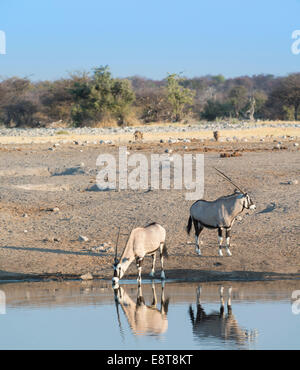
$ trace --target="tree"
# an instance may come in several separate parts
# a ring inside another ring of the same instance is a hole
[[[74,95],[72,95],[71,91],[74,85],[79,79],[71,77],[67,79],[61,79],[56,81],[50,82],[48,81],[39,86],[39,98],[42,105],[41,110],[49,120],[59,120],[67,122],[71,122],[71,108],[74,102]]]
[[[169,74],[167,78],[166,77],[167,83],[167,99],[171,106],[172,111],[171,112],[171,119],[176,122],[182,120],[186,113],[188,107],[193,104],[193,100],[195,92],[191,90],[180,85],[180,83],[184,80],[176,74]]]
[[[215,120],[217,118],[223,118],[228,117],[230,116],[232,112],[232,108],[231,104],[227,102],[223,103],[219,101],[209,100],[208,100],[201,115],[201,118],[211,121]]]
[[[37,112],[37,108],[35,104],[34,105],[31,101],[25,100],[20,100],[16,102],[9,104],[4,107],[4,111],[6,116],[6,120],[5,123],[8,124],[14,123],[16,127],[23,126],[33,126],[35,122],[34,118],[34,114]]]
[[[31,125],[35,123],[34,115],[37,111],[37,104],[31,100],[30,92],[33,88],[33,86],[29,80],[30,79],[24,78],[13,77],[0,82],[0,120],[6,125],[13,124],[17,126],[26,125]]]
[[[246,105],[248,101],[248,93],[247,89],[243,86],[235,86],[230,90],[229,95],[229,101],[233,108],[234,112],[236,118],[238,118],[242,110]]]
[[[72,109],[72,116],[74,121],[77,125],[82,124],[83,120],[98,122],[108,117],[116,119],[119,124],[124,124],[130,108],[135,99],[135,95],[131,87],[130,81],[123,79],[116,79],[112,78],[108,66],[95,68],[93,75],[90,81],[77,81],[71,90],[74,97],[75,103]]]
[[[268,104],[269,106],[273,106],[277,107],[281,109],[281,114],[288,108],[292,108],[294,113],[294,119],[298,121],[298,112],[300,105],[300,73],[295,73],[297,74],[292,74],[287,77],[282,79],[278,85],[271,93],[269,97]]]

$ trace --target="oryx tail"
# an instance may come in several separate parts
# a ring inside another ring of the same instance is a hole
[[[192,227],[192,225],[193,221],[191,215],[188,220],[188,223],[186,229],[186,230],[189,235]]]

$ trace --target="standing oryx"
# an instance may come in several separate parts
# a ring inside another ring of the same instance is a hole
[[[224,178],[235,186],[236,186],[239,191],[235,191],[233,194],[221,197],[213,201],[199,200],[192,205],[190,209],[190,215],[187,227],[187,232],[189,235],[193,222],[195,230],[196,252],[201,255],[199,244],[199,236],[204,227],[214,229],[218,229],[219,251],[219,255],[223,257],[222,248],[222,232],[224,228],[226,231],[226,251],[229,256],[231,256],[230,247],[230,231],[236,217],[245,209],[255,209],[256,207],[250,198],[248,194],[243,191],[238,187],[224,174],[220,171],[216,169]]]
[[[120,278],[121,279],[131,263],[136,260],[138,271],[138,283],[141,284],[141,277],[142,263],[145,256],[148,255],[152,256],[153,260],[152,268],[150,276],[154,276],[154,269],[156,257],[156,252],[159,248],[160,253],[161,269],[162,267],[161,275],[161,279],[165,279],[165,275],[163,267],[163,256],[167,257],[167,251],[165,242],[166,232],[164,228],[158,224],[154,222],[142,228],[136,228],[132,230],[120,259],[117,258],[117,245],[114,264],[114,276],[112,280],[113,285],[117,285]]]

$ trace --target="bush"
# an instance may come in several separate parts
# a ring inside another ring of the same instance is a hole
[[[81,81],[74,83],[73,87],[71,90],[75,102],[72,108],[71,113],[72,118],[77,126],[81,125],[85,122],[89,122],[93,124],[97,123],[109,118],[116,120],[119,125],[126,124],[126,119],[129,115],[131,106],[135,99],[135,95],[131,87],[130,81],[112,78],[108,66],[95,69],[91,81]]]
[[[230,117],[233,110],[231,104],[227,102],[223,103],[216,101],[208,100],[207,104],[205,106],[203,111],[200,116],[200,118],[210,121],[216,120],[217,118],[221,118]]]

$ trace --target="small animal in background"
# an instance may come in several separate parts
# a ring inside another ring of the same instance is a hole
[[[214,130],[213,135],[216,141],[218,141],[220,137],[220,135],[219,131],[215,131]]]
[[[143,134],[142,132],[137,130],[137,131],[134,132],[134,137],[135,141],[139,141],[143,140]]]

